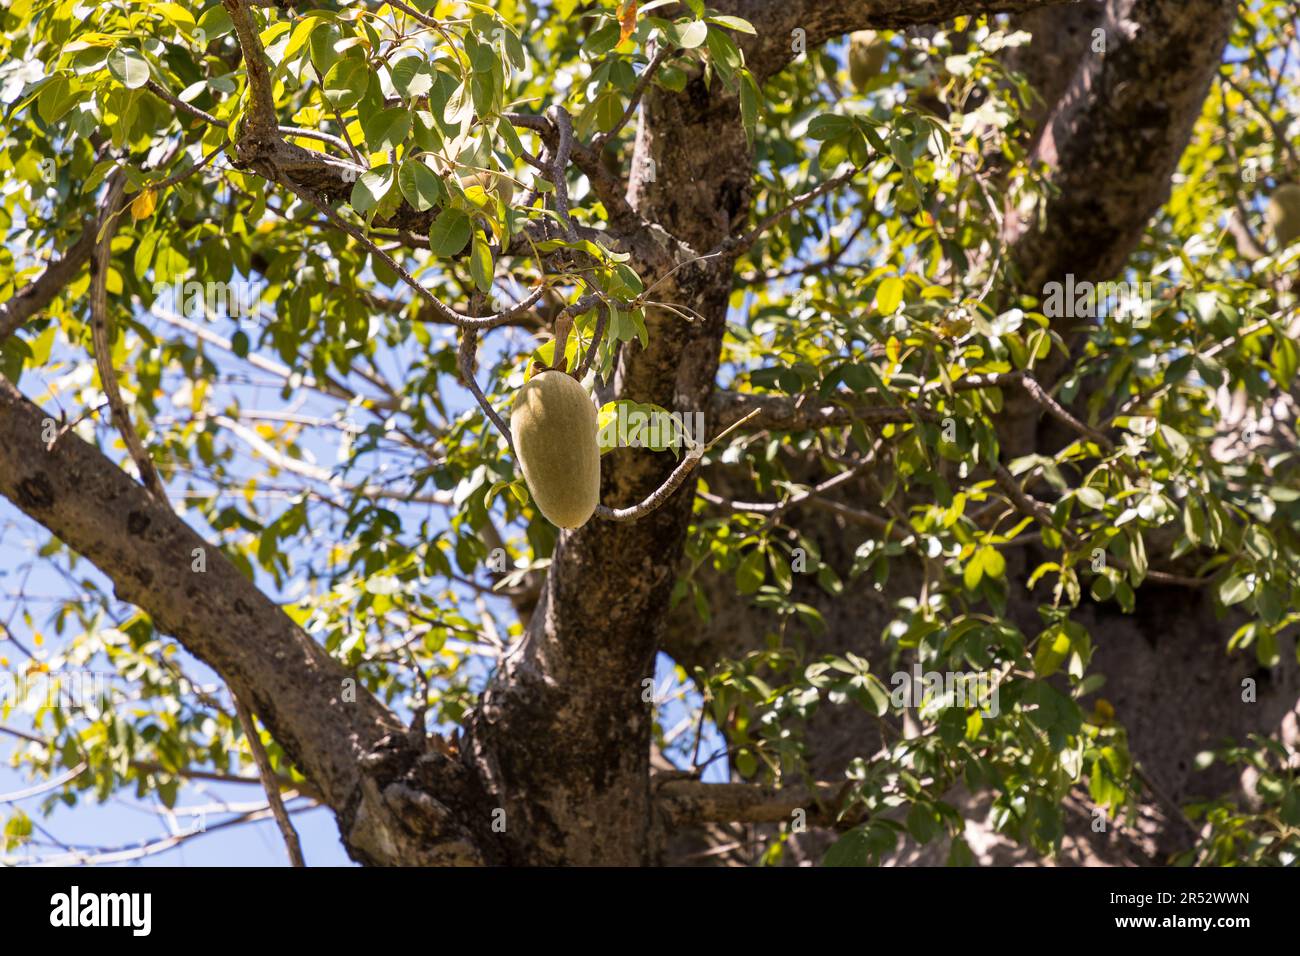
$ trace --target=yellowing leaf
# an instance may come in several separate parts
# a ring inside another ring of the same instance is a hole
[[[634,1],[630,2],[620,3],[618,10],[618,16],[620,24],[620,36],[619,43],[625,42],[631,35],[635,28],[638,9],[638,4]]]
[[[139,193],[131,203],[131,212],[133,219],[138,220],[149,218],[154,213],[156,206],[156,191],[150,188]]]

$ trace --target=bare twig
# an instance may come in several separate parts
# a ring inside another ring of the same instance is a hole
[[[584,378],[592,366],[605,331],[609,306],[605,305],[598,311],[596,323],[592,334],[592,338],[585,355],[573,376],[580,381]]]
[[[550,170],[548,176],[554,187],[555,206],[566,236],[570,240],[576,239],[576,235],[571,217],[566,174],[573,146],[574,136],[571,118],[563,106],[555,105],[547,113],[557,132],[557,144],[549,163]]]
[[[279,783],[256,728],[252,714],[239,697],[231,691],[237,715],[255,760],[268,802],[284,840],[292,866],[304,868],[305,864],[299,839],[285,809],[281,795]]]
[[[725,429],[706,445],[690,448],[682,460],[661,486],[636,505],[625,508],[612,508],[598,503],[595,513],[606,520],[617,521],[634,521],[660,508],[684,482],[700,462],[705,453],[732,431],[742,426],[751,417],[758,413],[754,412]]]
[[[513,456],[517,457],[509,428],[493,408],[477,383],[474,373],[474,362],[477,340],[477,330],[471,327],[462,328],[459,352],[459,366],[463,380],[486,415],[503,437]]]
[[[851,180],[863,167],[855,166],[823,182],[814,188],[793,198],[785,207],[767,216],[748,232],[742,235],[730,237],[722,242],[714,251],[721,252],[737,253],[746,251],[770,228],[787,216]]]
[[[655,52],[639,78],[623,114],[613,127],[607,132],[598,133],[591,141],[589,149],[598,155],[608,142],[619,135],[634,114],[646,90],[661,65],[676,50],[672,48],[662,48]]]
[[[165,491],[152,461],[135,431],[119,388],[115,370],[112,365],[110,322],[107,291],[107,281],[111,266],[111,245],[124,205],[122,201],[126,183],[125,175],[119,172],[112,176],[101,209],[99,234],[92,262],[92,275],[90,304],[94,356],[100,379],[110,407],[112,422],[122,438],[146,488],[160,502],[166,502]]]
[[[151,78],[146,83],[145,88],[180,111],[214,126],[223,127],[227,125],[215,116],[183,100]]]

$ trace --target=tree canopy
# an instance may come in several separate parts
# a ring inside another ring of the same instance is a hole
[[[296,861],[295,809],[328,806],[350,857],[369,864],[984,861],[1013,859],[1290,865],[1300,849],[1295,625],[1300,619],[1296,373],[1300,363],[1300,16],[1283,0],[869,0],[323,3],[12,0],[1,14],[0,494],[5,498],[0,724],[41,799],[9,808],[4,848],[68,858],[38,828],[50,808],[129,794],[174,806],[193,781],[259,782]],[[599,412],[602,490],[593,518],[562,533],[537,510],[510,437],[510,402],[528,379],[551,367],[580,380]],[[89,673],[94,692],[47,693]]]

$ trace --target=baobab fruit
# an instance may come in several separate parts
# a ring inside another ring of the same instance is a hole
[[[1300,237],[1300,185],[1289,183],[1279,186],[1273,193],[1269,203],[1267,215],[1268,221],[1280,248],[1285,248]]]
[[[528,380],[517,393],[512,406],[510,428],[515,452],[534,502],[544,516],[559,528],[578,528],[590,519],[597,505],[600,480],[600,457],[597,438],[598,411],[582,385],[565,372],[553,369],[544,371]]]
[[[875,31],[866,30],[854,32],[850,36],[848,56],[850,79],[855,89],[860,93],[865,92],[870,81],[880,73],[888,48],[887,42],[878,38]]]

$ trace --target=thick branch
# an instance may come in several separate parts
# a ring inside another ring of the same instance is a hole
[[[811,789],[800,787],[779,788],[745,783],[707,783],[692,779],[670,779],[659,783],[656,789],[656,806],[671,825],[678,826],[706,823],[742,822],[747,823],[792,823],[797,821],[812,825],[833,826],[837,824],[835,806],[845,788],[843,784],[818,783]],[[804,820],[797,818],[802,811]]]
[[[776,73],[799,55],[837,37],[862,29],[900,29],[913,26],[947,22],[960,16],[1025,11],[1076,0],[842,0],[833,4],[814,0],[728,0],[717,5],[725,12],[741,16],[750,21],[756,29],[757,36],[737,36],[745,53],[747,66],[760,78]]]
[[[185,648],[213,668],[263,719],[268,729],[337,814],[344,839],[353,855],[371,862],[470,862],[482,858],[444,806],[426,795],[418,829],[407,819],[405,829],[392,820],[404,806],[402,789],[389,781],[391,757],[375,758],[376,750],[393,751],[393,741],[407,740],[404,726],[214,547],[203,540],[164,503],[158,502],[95,448],[69,432],[47,448],[41,437],[47,415],[0,377],[0,493],[91,562],[114,583],[116,596],[148,612],[160,632],[175,636]],[[460,787],[454,769],[440,763],[422,767],[428,786],[454,802]]]
[[[50,263],[38,277],[22,288],[11,298],[0,304],[0,343],[34,315],[43,309],[73,280],[90,258],[95,246],[96,224],[91,220],[76,241],[59,259]]]

